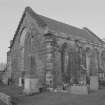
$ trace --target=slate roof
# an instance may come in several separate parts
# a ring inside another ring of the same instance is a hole
[[[30,7],[26,7],[23,15],[18,27],[14,37],[13,39],[13,43],[15,38],[15,37],[19,29],[20,25],[21,25],[23,20],[25,16],[24,16],[26,12],[29,13],[30,16],[38,22],[36,23],[40,26],[38,27],[44,27],[48,26],[48,30],[49,29],[55,32],[59,32],[64,33],[69,36],[70,35],[74,37],[81,37],[91,42],[96,43],[102,43],[102,40],[98,37],[93,32],[86,28],[81,29],[67,24],[54,20],[44,16],[38,14],[33,11]]]

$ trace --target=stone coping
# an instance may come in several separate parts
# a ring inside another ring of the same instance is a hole
[[[16,103],[13,102],[13,98],[10,96],[4,93],[0,92],[0,100],[2,101],[7,105],[14,105],[15,104],[16,105]]]

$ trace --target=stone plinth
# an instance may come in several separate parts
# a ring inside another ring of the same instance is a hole
[[[90,90],[98,90],[99,87],[98,76],[91,76],[90,79]]]
[[[71,86],[69,90],[71,94],[72,93],[73,94],[86,95],[88,94],[88,87],[84,85],[83,86],[79,86],[75,85],[77,86]]]
[[[38,93],[39,91],[40,85],[39,84],[39,80],[35,78],[25,78],[24,83],[24,88],[23,92],[27,95],[33,94],[34,93]]]

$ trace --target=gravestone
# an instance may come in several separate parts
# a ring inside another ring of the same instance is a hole
[[[36,78],[25,78],[24,83],[24,88],[23,92],[27,95],[30,95],[34,93],[38,93],[39,91],[40,85],[39,84],[39,80]]]
[[[98,76],[91,76],[90,79],[90,90],[98,90],[99,87]]]
[[[22,87],[22,79],[23,78],[19,77],[19,82],[18,86],[21,87]]]

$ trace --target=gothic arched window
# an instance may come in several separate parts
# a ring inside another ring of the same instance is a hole
[[[25,39],[27,32],[27,28],[23,28],[21,33],[20,40],[20,46],[23,47],[24,47]]]

